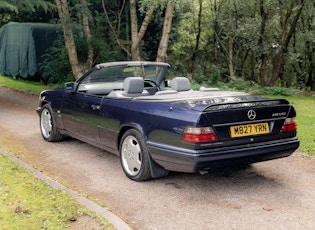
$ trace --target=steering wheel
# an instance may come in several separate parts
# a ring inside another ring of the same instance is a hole
[[[161,89],[159,85],[154,81],[149,79],[145,79],[144,81],[145,83],[149,83],[151,87],[151,88],[155,88],[156,91],[161,91]]]

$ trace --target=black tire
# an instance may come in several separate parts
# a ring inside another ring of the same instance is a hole
[[[64,139],[64,135],[60,134],[57,128],[56,127],[55,118],[54,118],[52,110],[49,104],[46,104],[42,106],[40,114],[40,127],[41,133],[44,139],[49,142],[56,142],[60,141]]]
[[[127,177],[132,180],[139,181],[144,181],[152,178],[151,174],[150,165],[150,160],[147,148],[146,147],[144,139],[141,133],[134,129],[129,129],[123,136],[120,143],[120,158],[122,167]]]

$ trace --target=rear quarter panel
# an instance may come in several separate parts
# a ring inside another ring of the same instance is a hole
[[[110,145],[114,148],[118,148],[122,134],[126,130],[133,127],[142,133],[146,141],[163,144],[164,145],[171,145],[181,147],[191,148],[190,145],[181,142],[181,135],[186,125],[195,125],[198,121],[200,113],[182,108],[172,106],[170,102],[155,102],[134,100],[122,99],[114,99],[104,98],[102,104],[100,126],[100,135],[104,145]]]

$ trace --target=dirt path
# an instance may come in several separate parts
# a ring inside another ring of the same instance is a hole
[[[134,182],[126,178],[121,169],[118,157],[106,152],[75,140],[70,140],[54,144],[45,142],[41,137],[38,124],[39,120],[35,110],[37,106],[37,97],[0,88],[0,133],[2,144],[10,148],[17,156],[51,177],[105,206],[125,221],[135,229],[265,229],[314,229],[315,223],[315,162],[314,158],[302,153],[296,152],[291,157],[257,164],[243,170],[229,169],[215,171],[205,175],[173,173],[167,177],[141,183]]]

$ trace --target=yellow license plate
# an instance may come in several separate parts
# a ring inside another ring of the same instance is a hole
[[[230,128],[231,138],[247,136],[256,135],[265,134],[269,133],[269,126],[267,122],[263,123],[249,124],[244,125],[232,126]]]

